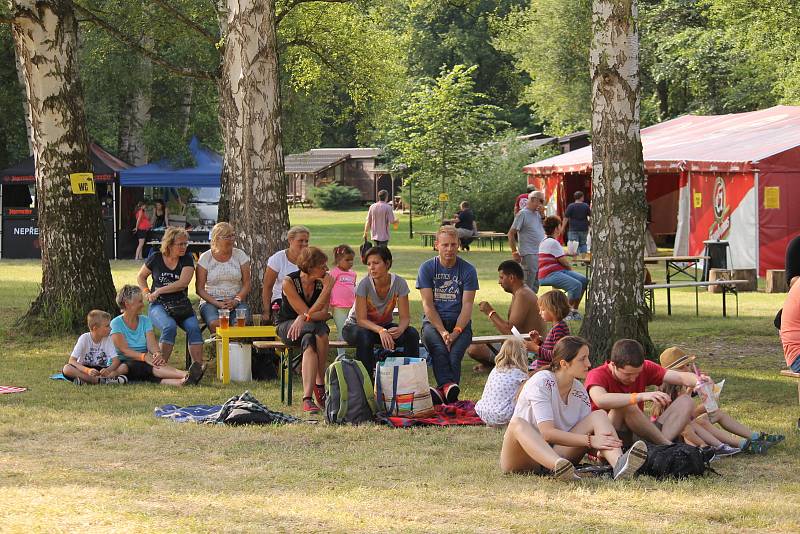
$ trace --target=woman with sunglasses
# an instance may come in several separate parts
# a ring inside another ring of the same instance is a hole
[[[196,293],[201,299],[199,311],[212,334],[219,326],[219,311],[225,309],[230,311],[231,322],[235,320],[239,311],[243,309],[247,316],[247,324],[251,323],[250,309],[245,302],[251,287],[251,260],[243,250],[234,247],[235,233],[233,226],[226,222],[221,222],[212,227],[210,239],[210,250],[206,251],[198,258],[196,278]]]
[[[188,287],[192,280],[195,270],[193,258],[188,252],[189,236],[186,230],[178,227],[168,227],[162,239],[160,250],[147,259],[138,274],[137,283],[150,305],[148,314],[153,324],[160,332],[160,342],[161,356],[166,364],[169,361],[179,326],[186,332],[191,357],[193,361],[190,368],[190,374],[195,367],[203,368],[202,349],[203,341],[198,321],[188,297]],[[152,285],[148,288],[147,279],[152,276]],[[195,374],[203,375],[195,370]]]

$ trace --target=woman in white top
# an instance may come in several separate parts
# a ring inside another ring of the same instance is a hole
[[[262,311],[265,322],[269,322],[274,312],[279,309],[282,296],[282,284],[287,274],[299,270],[296,264],[301,251],[309,245],[310,235],[309,228],[298,225],[290,228],[287,233],[288,247],[272,255],[268,260],[268,265],[264,272],[262,288]]]
[[[556,344],[550,369],[539,371],[524,386],[517,400],[514,413],[505,436],[501,456],[501,467],[505,472],[537,470],[541,466],[553,469],[558,478],[574,477],[573,463],[579,461],[588,451],[594,451],[613,465],[614,479],[631,478],[646,459],[647,449],[644,442],[638,440],[626,453],[622,453],[622,444],[605,410],[592,411],[588,394],[579,379],[584,379],[591,366],[588,345],[582,338],[567,335]]]
[[[213,227],[210,236],[211,248],[200,256],[196,269],[196,293],[201,298],[200,313],[212,334],[219,327],[219,311],[223,309],[230,310],[232,325],[236,320],[236,313],[243,309],[247,316],[247,324],[251,322],[250,310],[245,301],[251,287],[250,270],[251,263],[248,255],[242,249],[234,248],[235,234],[234,227],[226,222],[220,222]]]

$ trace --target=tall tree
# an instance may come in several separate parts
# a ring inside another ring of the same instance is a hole
[[[289,221],[286,199],[286,183],[283,166],[279,68],[274,4],[273,0],[227,0],[222,11],[225,38],[222,73],[219,80],[220,102],[220,117],[225,145],[223,185],[227,190],[227,217],[236,229],[238,242],[252,257],[251,277],[252,287],[248,301],[253,310],[260,311],[260,300],[262,277],[270,255],[285,245]]]
[[[70,0],[13,0],[10,4],[12,25],[16,51],[23,69],[33,136],[32,140],[36,166],[37,206],[42,256],[42,281],[40,293],[23,320],[32,323],[42,319],[52,326],[79,330],[85,328],[85,313],[95,307],[110,312],[115,310],[115,291],[109,263],[104,250],[101,214],[97,197],[92,194],[74,195],[69,174],[91,171],[85,122],[83,95],[77,64],[77,23]]]
[[[592,146],[593,150],[592,191],[592,259],[593,275],[589,286],[585,317],[580,332],[592,345],[594,363],[602,362],[607,357],[614,342],[622,338],[637,339],[643,344],[648,354],[653,355],[653,345],[648,332],[649,313],[644,300],[644,268],[643,255],[646,216],[645,179],[640,131],[639,43],[636,0],[594,0],[592,18],[593,37],[590,58],[592,86]]]

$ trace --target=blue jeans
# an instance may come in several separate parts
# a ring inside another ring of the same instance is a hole
[[[796,373],[800,373],[800,354],[798,354],[795,358],[790,367],[792,371]]]
[[[151,303],[148,314],[155,328],[160,329],[160,337],[159,342],[174,345],[177,333],[178,324],[166,311],[162,305],[158,303]],[[187,333],[188,344],[192,345],[203,344],[203,340],[198,320],[196,316],[193,314],[180,323],[180,327]]]
[[[219,313],[220,309],[213,305],[206,302],[202,302],[199,308],[200,314],[206,325],[210,325],[214,321],[219,321]],[[252,316],[248,305],[244,303],[240,303],[235,309],[230,311],[230,324],[235,326],[236,322],[237,310],[245,310],[247,318],[246,320],[247,324],[252,324]]]
[[[472,338],[471,323],[467,325],[448,351],[447,347],[439,333],[428,321],[424,319],[422,327],[422,341],[431,358],[435,378],[439,387],[449,383],[460,383],[461,369],[461,363],[466,350],[471,343]],[[452,331],[456,321],[443,321],[443,325],[448,331]]]
[[[584,254],[588,251],[587,247],[587,243],[588,231],[578,231],[568,230],[568,241],[577,241],[579,244],[578,249],[578,253]]]
[[[571,270],[561,270],[550,274],[544,278],[539,280],[540,285],[547,285],[567,291],[569,300],[573,301],[581,298],[588,284],[588,279],[583,275]]]

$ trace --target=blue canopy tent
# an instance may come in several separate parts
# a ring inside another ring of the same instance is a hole
[[[120,182],[123,187],[220,187],[220,180],[222,169],[222,156],[202,146],[197,138],[193,137],[190,142],[189,149],[196,163],[194,167],[175,169],[167,159],[137,167],[120,171]]]

